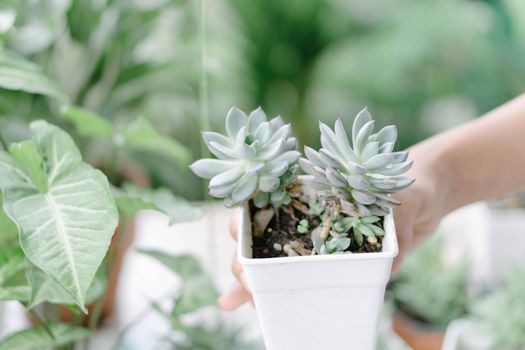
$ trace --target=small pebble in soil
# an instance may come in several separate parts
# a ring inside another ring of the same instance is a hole
[[[278,251],[282,251],[283,248],[281,244],[277,243],[274,243],[273,246],[274,249]]]
[[[283,251],[289,256],[298,256],[299,254],[293,249],[292,248],[290,244],[285,244],[283,247]]]

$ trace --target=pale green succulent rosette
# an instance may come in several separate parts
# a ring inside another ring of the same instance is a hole
[[[337,201],[342,211],[354,216],[386,215],[393,206],[400,204],[391,195],[404,189],[412,184],[414,180],[401,174],[405,173],[412,165],[412,161],[407,160],[408,156],[408,151],[393,152],[397,136],[397,129],[394,125],[385,127],[377,133],[373,133],[374,123],[370,114],[365,107],[354,119],[351,138],[351,144],[340,119],[336,121],[334,131],[324,124],[320,122],[321,140],[322,148],[317,152],[309,147],[305,147],[305,152],[307,159],[300,159],[299,164],[308,175],[303,177],[303,181],[309,186],[317,190],[320,197]]]
[[[203,178],[210,179],[209,186],[210,195],[217,198],[224,198],[225,205],[229,207],[240,206],[252,198],[256,206],[262,208],[271,203],[275,207],[289,203],[291,199],[286,191],[286,187],[294,181],[300,154],[297,150],[297,139],[291,135],[291,126],[284,123],[280,116],[269,120],[263,110],[259,107],[248,115],[234,106],[229,112],[226,119],[226,126],[227,136],[214,132],[203,132],[203,138],[209,150],[218,159],[201,159],[192,164],[191,168],[194,173]]]

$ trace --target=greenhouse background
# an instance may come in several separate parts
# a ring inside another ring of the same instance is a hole
[[[128,184],[169,193],[172,209],[185,199],[203,207],[204,219],[194,205],[178,216],[197,220],[169,226],[164,214],[144,212],[135,219],[133,248],[166,250],[173,254],[190,253],[199,259],[220,292],[233,282],[229,265],[235,247],[227,232],[229,212],[207,195],[207,186],[187,168],[192,161],[208,155],[199,130],[224,131],[224,119],[231,105],[249,111],[261,105],[270,116],[280,115],[293,126],[300,145],[319,146],[318,120],[332,125],[338,117],[346,124],[366,105],[381,125],[396,124],[399,130],[398,148],[404,149],[432,135],[478,117],[525,91],[525,3],[521,0],[375,0],[290,0],[286,1],[198,0],[0,0],[0,139],[4,146],[28,138],[30,122],[41,118],[69,132],[86,162],[103,171],[114,185]],[[525,284],[509,287],[502,280],[508,265],[492,235],[499,230],[516,235],[525,234],[525,205],[521,199],[508,199],[502,203],[479,203],[450,215],[432,241],[442,247],[438,250],[422,245],[389,287],[381,341],[385,349],[440,349],[446,327],[456,323],[475,314],[502,321],[506,318],[497,313],[498,304],[513,299]],[[233,313],[222,313],[212,307],[189,317],[197,326],[177,329],[169,315],[150,311],[147,322],[140,322],[142,308],[170,308],[152,302],[181,284],[168,269],[149,275],[159,265],[131,249],[127,254],[117,297],[117,310],[91,343],[91,348],[153,349],[167,339],[170,346],[189,336],[194,342],[179,349],[255,349],[262,343],[253,309],[248,305]],[[23,309],[9,302],[0,307],[0,338],[28,325]],[[502,330],[525,342],[525,319],[518,315],[513,327]],[[487,290],[498,290],[500,299],[473,308]],[[525,252],[518,252],[511,268],[525,268]],[[513,224],[503,230],[497,215],[513,215]],[[97,118],[87,124],[78,120],[91,113]],[[450,237],[460,234],[466,238],[454,246]],[[439,346],[431,347],[429,339],[438,336]],[[103,126],[95,125],[98,116],[108,121]],[[130,321],[138,323],[119,333]],[[412,317],[419,323],[415,326],[405,319]],[[484,260],[490,254],[494,266]],[[468,245],[469,237],[480,244]],[[398,308],[409,315],[399,316]]]

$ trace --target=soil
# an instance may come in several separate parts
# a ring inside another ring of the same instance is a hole
[[[290,256],[283,250],[278,250],[274,248],[275,243],[282,248],[287,244],[292,244],[292,248],[301,255],[312,255],[313,245],[311,238],[312,230],[321,224],[320,218],[303,212],[290,204],[279,208],[276,214],[269,223],[262,236],[253,235],[253,258],[260,258],[287,257]],[[378,242],[372,246],[365,238],[363,245],[359,246],[355,240],[351,239],[351,246],[346,250],[355,253],[381,252],[382,248],[382,241],[383,237],[377,237]],[[297,227],[299,222],[304,219],[309,223],[307,232],[303,233],[298,232]],[[251,202],[250,211],[252,216],[258,209]],[[309,204],[303,203],[307,206]]]

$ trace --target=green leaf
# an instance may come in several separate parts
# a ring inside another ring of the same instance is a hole
[[[93,137],[93,136],[110,138],[112,136],[113,128],[110,122],[106,118],[86,109],[70,106],[61,110],[61,113],[64,118],[70,120],[74,125],[79,134],[86,136]]]
[[[183,166],[188,165],[191,159],[191,153],[185,146],[173,139],[162,135],[157,132],[148,120],[143,118],[139,118],[134,121],[121,128],[120,132],[124,140],[124,144],[133,149],[140,151],[144,151],[162,155],[175,162]]]
[[[103,12],[99,9],[100,5],[93,1],[73,0],[67,14],[68,28],[72,38],[78,41],[87,43],[92,34],[99,23],[102,13]]]
[[[68,101],[68,97],[55,82],[48,77],[44,72],[42,68],[21,56],[5,48],[0,48],[0,87],[5,89],[49,96],[56,98],[65,102]]]
[[[204,275],[204,272],[198,260],[194,257],[190,255],[179,255],[175,256],[156,250],[138,249],[138,252],[142,253],[155,259],[170,269],[182,278],[183,281],[186,281],[197,276]]]
[[[107,251],[118,221],[118,213],[113,199],[110,193],[107,178],[100,172],[82,161],[80,153],[73,141],[64,131],[43,121],[38,121],[31,124],[33,139],[42,158],[48,185],[47,191],[41,192],[26,169],[27,165],[0,150],[0,184],[4,197],[4,210],[20,229],[20,240],[22,248],[28,259],[50,277],[68,293],[79,307],[85,311],[84,305],[86,293]]]
[[[73,342],[88,338],[90,334],[90,330],[80,327],[76,327],[66,324],[49,324],[48,327],[53,336],[52,338],[47,329],[43,326],[38,326],[12,334],[0,342],[0,350],[38,350],[63,346]]]
[[[179,315],[196,311],[206,306],[215,305],[219,295],[214,286],[209,276],[202,275],[185,280],[182,288],[181,295],[176,302],[171,316],[177,319]]]
[[[173,310],[172,315],[175,319],[180,314],[191,312],[209,305],[215,304],[218,294],[210,278],[205,273],[195,257],[188,255],[181,255],[173,256],[160,251],[139,249],[138,251],[155,259],[170,269],[182,278],[183,285],[182,290]]]
[[[184,199],[176,196],[168,188],[151,189],[138,187],[132,184],[126,183],[121,190],[114,190],[117,205],[123,214],[130,217],[134,216],[138,211],[147,209],[160,211],[168,216],[171,224],[196,220],[202,217],[203,213],[201,209],[193,205]]]
[[[0,301],[14,300],[23,301],[28,301],[30,294],[30,287],[25,277],[26,267],[26,259],[22,250],[18,245],[15,245],[10,247],[0,247]]]
[[[31,286],[31,290],[28,307],[30,309],[43,302],[47,302],[65,305],[70,304],[74,304],[75,302],[71,295],[62,287],[49,276],[45,274],[42,270],[30,262],[28,262],[27,275],[27,279]]]
[[[7,243],[15,241],[18,237],[18,229],[11,219],[4,213],[2,202],[3,202],[1,192],[0,193],[0,245],[6,245]]]
[[[49,302],[54,304],[67,305],[71,305],[75,304],[75,300],[57,283],[52,278],[48,276],[40,269],[29,262],[28,264],[27,277],[32,287],[29,300],[28,308],[32,308],[37,305],[43,302]],[[106,268],[106,264],[102,264],[97,271],[96,275],[86,293],[86,303],[91,304],[103,296],[107,288],[108,278]]]
[[[143,210],[158,210],[157,206],[153,203],[141,197],[131,194],[126,193],[124,190],[117,188],[113,187],[112,189],[113,193],[119,212],[121,216],[129,219],[134,217],[137,213]]]
[[[225,321],[219,319],[216,325],[204,325],[200,324],[194,325],[187,325],[183,324],[181,330],[187,337],[187,339],[178,339],[174,340],[174,349],[181,350],[193,350],[197,349],[206,350],[255,350],[264,349],[262,344],[246,341],[243,336],[243,329],[237,328],[232,328],[227,326]]]
[[[13,157],[21,164],[24,166],[31,176],[31,178],[40,192],[46,192],[48,187],[46,175],[43,168],[42,169],[43,161],[42,156],[38,152],[35,142],[31,140],[26,140],[26,141],[11,144],[9,151]]]

